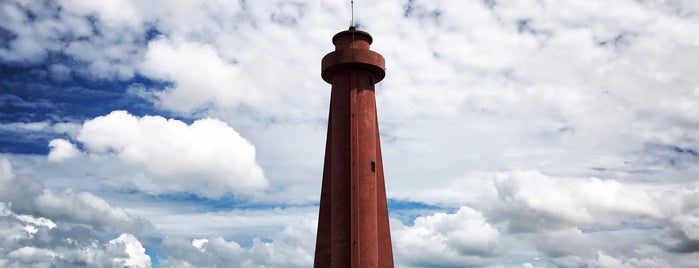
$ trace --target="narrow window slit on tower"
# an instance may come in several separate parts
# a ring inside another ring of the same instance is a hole
[[[371,171],[374,172],[375,172],[375,161],[371,161]]]

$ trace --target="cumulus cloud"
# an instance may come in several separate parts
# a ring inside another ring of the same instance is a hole
[[[162,261],[161,265],[165,267],[217,267],[226,264],[240,264],[243,262],[242,257],[243,249],[235,242],[228,242],[219,237],[208,239],[198,239],[190,241],[182,238],[172,238],[168,237],[163,242],[161,246],[170,256],[168,260]]]
[[[653,196],[642,187],[625,185],[613,180],[603,180],[596,178],[582,179],[553,178],[536,171],[515,171],[497,174],[494,181],[501,203],[507,212],[503,215],[510,223],[509,227],[511,231],[534,231],[538,229],[547,229],[559,227],[580,226],[588,226],[597,224],[608,225],[618,224],[627,220],[661,219],[665,217],[665,213]]]
[[[529,248],[534,247],[543,256],[539,258],[548,264],[558,267],[579,267],[583,266],[590,267],[691,267],[695,261],[692,257],[684,258],[664,251],[653,244],[651,236],[657,235],[660,231],[617,229],[602,231],[584,231],[574,228],[546,231],[533,236],[521,237]]]
[[[0,264],[4,267],[73,267],[77,266],[96,267],[118,267],[141,268],[151,267],[150,257],[145,254],[145,250],[139,241],[131,234],[124,233],[104,244],[95,244],[69,247],[61,246],[50,249],[31,246],[26,246],[12,250],[7,252],[5,256],[0,258]]]
[[[51,229],[56,227],[56,224],[52,221],[51,220],[46,218],[40,217],[37,218],[30,215],[18,215],[17,218],[18,219],[23,222],[33,224],[31,225],[40,226],[45,226]],[[28,233],[35,233],[35,231],[31,232]]]
[[[175,208],[130,209],[136,215],[149,215],[156,229],[166,237],[161,247],[168,257],[160,262],[165,267],[209,267],[219,265],[224,262],[233,263],[241,267],[302,267],[311,265],[313,258],[315,233],[317,226],[317,206],[266,209],[262,208],[235,209],[228,211],[184,213]],[[491,225],[482,213],[467,207],[463,207],[451,213],[432,213],[412,220],[406,225],[396,220],[391,221],[395,261],[401,267],[461,267],[466,264],[474,266],[495,264],[506,252],[501,233],[495,226]],[[226,239],[220,237],[216,234],[227,234]],[[252,244],[244,245],[247,241],[251,240]],[[199,220],[191,222],[194,217]]]
[[[603,267],[627,267],[637,266],[652,267],[679,266],[692,266],[696,261],[695,257],[699,243],[696,236],[699,218],[695,217],[697,205],[696,185],[690,188],[652,185],[637,183],[633,184],[595,178],[582,178],[549,176],[537,171],[513,171],[496,173],[493,183],[498,195],[497,205],[488,210],[489,221],[504,222],[509,232],[506,237],[527,245],[535,245],[548,261],[558,266],[575,266],[593,264]]]
[[[488,223],[484,216],[479,212],[468,207],[462,207],[453,214],[442,213],[416,218],[412,226],[404,226],[398,222],[393,222],[393,243],[397,259],[406,265],[420,267],[449,267],[480,266],[488,264],[492,259],[500,254],[500,232]]]
[[[228,125],[218,120],[212,119],[197,120],[189,125],[182,121],[155,116],[136,117],[125,111],[115,111],[109,114],[86,121],[75,138],[90,156],[104,159],[113,157],[142,172],[145,177],[132,181],[139,187],[157,193],[177,191],[190,191],[207,196],[214,197],[230,192],[242,194],[253,194],[267,187],[267,181],[255,158],[255,147]],[[75,145],[56,142],[49,156],[57,160],[64,147],[75,148]]]
[[[634,258],[618,259],[611,256],[607,255],[603,252],[598,252],[598,256],[595,262],[591,263],[593,267],[650,267],[667,267],[671,266],[668,262],[662,259],[656,258]]]
[[[109,266],[122,267],[151,267],[151,261],[149,256],[145,254],[145,249],[137,239],[132,234],[123,233],[118,237],[109,241],[106,245],[106,252],[113,256],[107,259],[113,264]]]
[[[0,178],[0,202],[9,203],[11,211],[21,214],[18,219],[29,222],[40,223],[45,220],[44,218],[79,224],[86,224],[95,228],[139,232],[149,225],[144,220],[131,216],[121,208],[111,205],[104,200],[88,192],[75,192],[69,188],[57,193],[38,182],[31,179],[17,176],[13,173],[12,166],[7,159],[1,158],[0,163],[2,167]],[[50,226],[55,224],[49,222],[43,225]]]
[[[228,61],[218,55],[214,47],[205,44],[182,41],[174,41],[162,38],[149,42],[144,61],[141,66],[141,73],[152,78],[173,82],[173,87],[160,91],[145,93],[155,99],[158,105],[165,109],[186,113],[190,113],[210,105],[217,107],[235,106],[242,103],[258,107],[271,103],[278,98],[278,94],[271,94],[270,90],[275,90],[268,83],[277,79],[257,79],[266,73],[270,73],[270,68],[274,68],[274,63],[271,58],[262,56],[255,59],[255,65],[242,66]]]
[[[193,225],[194,229],[202,228],[209,229],[217,227],[207,222],[232,222],[235,229],[282,229],[269,236],[264,236],[265,232],[258,234],[264,239],[253,238],[252,245],[245,247],[238,243],[215,236],[204,238],[183,238],[176,235],[182,231],[171,232],[163,241],[161,247],[168,257],[160,262],[163,267],[219,267],[234,264],[238,267],[307,267],[313,262],[314,240],[317,222],[314,217],[316,209],[311,211],[288,208],[283,210],[275,209],[274,216],[268,211],[234,211],[230,213],[209,213],[197,215],[183,215],[182,217],[193,217],[205,219],[202,223]],[[467,207],[463,207],[453,213],[437,213],[417,218],[407,226],[398,221],[391,220],[394,252],[396,263],[402,267],[450,267],[479,266],[492,264],[503,254],[500,233],[495,227],[491,226],[480,212]],[[235,232],[225,231],[230,234]]]
[[[13,173],[11,164],[5,158],[0,158],[0,267],[70,267],[78,265],[93,267],[150,267],[150,257],[145,254],[145,249],[135,236],[129,233],[122,233],[118,237],[103,243],[99,240],[111,236],[111,232],[121,232],[126,231],[139,232],[148,223],[127,214],[123,209],[111,205],[94,195],[84,192],[76,194],[69,190],[58,196],[37,182],[24,178],[19,178]]]
[[[74,158],[80,154],[80,152],[75,145],[64,139],[54,139],[49,142],[50,151],[48,155],[48,160],[51,161],[58,162],[69,159]]]
[[[686,253],[694,253],[699,252],[699,186],[694,185],[691,187],[686,187],[672,191],[666,191],[658,197],[663,198],[663,204],[669,212],[665,224],[669,236],[663,238],[659,243],[665,249],[671,252]]]
[[[313,223],[302,227],[288,227],[273,236],[272,242],[265,242],[255,238],[250,248],[244,248],[234,241],[227,241],[220,237],[215,237],[189,240],[177,237],[166,237],[161,246],[169,257],[161,262],[162,267],[224,267],[228,266],[243,267],[307,267],[312,265],[314,248],[313,237],[315,231]]]
[[[131,216],[121,208],[112,206],[104,200],[88,192],[84,192],[76,193],[69,189],[59,194],[54,194],[50,191],[46,191],[34,200],[34,205],[37,213],[58,219],[65,219],[73,221],[87,223],[94,226],[114,227],[125,230],[134,231],[138,231],[145,227],[143,220],[137,219]],[[14,204],[19,208],[24,208],[24,205]]]

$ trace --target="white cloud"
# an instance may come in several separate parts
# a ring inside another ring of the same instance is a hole
[[[45,57],[46,53],[45,49],[52,48],[57,49],[55,42],[48,41],[54,38],[55,33],[49,31],[45,32],[38,29],[42,26],[50,25],[50,21],[45,21],[37,27],[26,22],[26,15],[23,11],[23,6],[32,6],[38,10],[37,15],[42,15],[46,12],[41,12],[40,7],[29,3],[19,4],[8,1],[4,1],[0,6],[0,11],[2,15],[0,20],[4,29],[9,29],[17,36],[12,42],[0,50],[0,59],[17,62],[26,61],[37,61]],[[41,42],[46,40],[46,43]]]
[[[234,241],[227,241],[220,237],[188,240],[177,237],[166,237],[163,242],[162,247],[168,258],[160,262],[163,267],[222,267],[226,266],[245,267],[307,267],[312,265],[314,248],[313,241],[313,236],[315,232],[315,224],[308,224],[304,226],[288,227],[272,236],[273,242],[263,242],[259,239],[254,239],[251,248],[244,248]]]
[[[30,215],[18,215],[17,218],[18,219],[23,222],[28,223],[39,226],[43,226],[47,227],[50,229],[57,227],[55,223],[49,219],[41,217],[36,218]]]
[[[144,59],[139,68],[140,73],[152,79],[172,82],[172,86],[162,89],[135,88],[135,92],[149,99],[162,109],[173,111],[187,115],[202,111],[235,109],[241,107],[251,107],[258,110],[264,114],[283,117],[293,117],[297,109],[275,109],[283,100],[291,104],[308,105],[308,99],[297,95],[297,90],[303,90],[308,87],[305,83],[311,78],[310,66],[301,68],[294,66],[296,59],[291,56],[264,46],[251,51],[247,54],[225,55],[225,50],[209,43],[190,41],[179,38],[169,38],[161,37],[149,42]]]
[[[229,242],[220,237],[210,238],[199,247],[194,246],[191,242],[181,238],[166,237],[161,246],[169,255],[168,259],[161,261],[161,267],[218,267],[227,264],[231,265],[236,264],[236,266],[241,267],[244,260],[242,259],[243,249],[235,242]]]
[[[40,183],[28,178],[19,177],[13,174],[12,167],[6,159],[2,158],[0,162],[3,167],[0,183],[0,202],[7,202],[11,211],[21,214],[28,214],[17,216],[21,221],[31,223],[37,226],[45,226],[51,229],[56,226],[52,220],[59,220],[79,224],[85,224],[99,228],[104,228],[134,232],[138,232],[148,227],[148,223],[125,212],[122,208],[111,205],[104,200],[88,192],[75,192],[69,188],[57,194]]]
[[[4,256],[5,259],[0,258],[0,264],[4,267],[70,267],[78,264],[89,267],[118,267],[141,268],[151,267],[150,257],[145,254],[145,250],[139,241],[130,234],[123,234],[103,245],[96,244],[80,247],[57,247],[50,249],[31,246],[26,246],[12,250]]]
[[[76,193],[69,189],[59,194],[54,194],[50,191],[46,191],[34,200],[35,212],[49,217],[54,218],[86,223],[96,226],[112,226],[120,229],[132,231],[137,231],[148,226],[143,226],[144,222],[133,217],[126,212],[121,208],[112,206],[104,200],[88,192],[84,192]]]
[[[547,176],[537,171],[514,171],[497,174],[494,182],[504,211],[502,216],[508,220],[510,229],[514,231],[533,231],[561,227],[620,224],[624,221],[639,221],[665,218],[666,214],[651,194],[642,187],[625,185],[613,180],[603,180],[596,178],[583,179],[567,178],[555,178]]]
[[[0,124],[0,129],[6,131],[26,133],[39,132],[58,134],[72,134],[77,133],[81,125],[74,123],[60,123],[40,122],[31,122],[27,123],[21,122],[13,122],[11,123],[6,123]]]
[[[677,255],[669,254],[654,246],[651,237],[658,233],[639,230],[621,229],[615,230],[584,232],[575,228],[565,229],[566,230],[548,231],[532,236],[521,236],[520,239],[524,240],[523,246],[536,248],[543,255],[540,259],[544,260],[549,264],[558,267],[577,267],[581,266],[600,267],[691,267],[694,261],[692,257],[683,258]]]
[[[149,256],[145,254],[145,249],[137,239],[132,234],[124,233],[118,237],[109,241],[106,245],[106,252],[111,255],[110,258],[105,258],[115,267],[151,267],[151,260]]]
[[[51,53],[64,53],[87,68],[75,68],[78,73],[98,78],[115,78],[126,79],[134,76],[134,61],[141,57],[139,45],[145,43],[145,32],[147,28],[143,21],[125,17],[127,12],[136,8],[126,1],[114,1],[107,5],[100,5],[79,1],[40,2],[4,1],[0,7],[3,28],[11,32],[17,38],[8,38],[8,45],[0,48],[0,59],[11,62],[22,62],[37,63],[42,61]],[[116,8],[108,12],[108,7]],[[91,15],[92,21],[87,17]]]
[[[51,161],[58,162],[77,157],[80,153],[80,152],[75,145],[64,139],[52,139],[49,144],[50,151],[48,155],[48,160]]]
[[[140,24],[143,20],[140,15],[141,11],[137,10],[137,6],[134,5],[134,1],[126,0],[117,0],[106,3],[100,3],[71,0],[59,0],[60,4],[70,12],[83,15],[93,15],[109,26],[115,26],[121,24],[133,26]]]
[[[266,242],[258,238],[253,238],[252,246],[244,247],[237,242],[216,237],[186,239],[176,235],[179,233],[196,236],[199,231],[180,230],[169,232],[163,242],[162,247],[168,258],[160,262],[163,267],[211,267],[234,264],[240,267],[306,267],[312,264],[313,258],[317,208],[298,210],[294,208],[255,211],[243,210],[235,210],[228,213],[208,213],[192,215],[185,214],[177,217],[200,219],[191,227],[195,229],[217,229],[216,225],[230,222],[232,230],[216,232],[236,236],[235,230],[241,230],[254,237],[258,237],[270,241]],[[461,267],[465,265],[477,266],[491,264],[503,253],[499,231],[489,224],[480,212],[467,207],[463,207],[451,214],[439,213],[417,218],[410,226],[406,226],[397,221],[391,220],[394,252],[396,261],[399,266],[414,267],[436,266],[441,267]],[[182,222],[172,217],[167,223]],[[164,216],[172,213],[163,211]],[[158,219],[153,223],[158,226]]]
[[[149,42],[145,58],[141,68],[141,73],[155,79],[170,81],[174,83],[173,87],[159,92],[152,93],[161,107],[170,110],[186,113],[190,113],[199,108],[204,108],[208,105],[212,105],[226,107],[244,103],[255,106],[259,106],[270,103],[275,95],[266,93],[271,88],[259,87],[250,87],[256,84],[254,70],[247,68],[243,68],[220,57],[214,47],[205,44],[188,42],[179,40],[175,41],[162,38]],[[257,59],[264,60],[265,56]],[[273,64],[270,59],[269,65]]]
[[[635,258],[623,259],[621,260],[605,254],[604,252],[599,252],[597,257],[596,262],[592,263],[591,267],[610,267],[619,268],[626,267],[630,268],[639,267],[670,267],[671,265],[666,261],[661,259],[655,258]]]
[[[454,214],[440,213],[415,219],[413,226],[404,226],[398,222],[390,222],[393,226],[392,238],[396,256],[396,260],[406,265],[420,267],[424,266],[437,267],[482,266],[491,262],[490,258],[500,255],[500,232],[488,223],[481,213],[468,207],[462,207]]]
[[[39,183],[13,175],[11,164],[4,158],[0,158],[2,180],[0,180],[0,267],[70,267],[80,264],[92,267],[150,267],[150,257],[146,255],[142,244],[132,234],[123,233],[116,238],[104,243],[99,240],[111,236],[113,231],[120,232],[127,230],[138,232],[149,224],[126,214],[123,209],[111,205],[99,198],[87,192],[75,193],[68,189],[61,195],[56,195]]]
[[[696,235],[699,225],[699,217],[695,217],[697,205],[696,185],[688,187],[663,186],[641,183],[623,183],[613,180],[603,180],[596,178],[580,178],[548,176],[536,171],[510,171],[496,174],[494,181],[499,197],[495,206],[488,210],[489,219],[494,222],[505,222],[509,232],[505,237],[516,244],[522,243],[522,246],[514,246],[511,250],[532,245],[552,263],[558,266],[575,266],[592,263],[601,267],[629,266],[656,267],[677,266],[690,267],[697,261],[695,252],[699,245]]]
[[[6,183],[6,182],[11,180],[15,176],[13,170],[12,164],[5,158],[0,158],[0,183]]]
[[[280,231],[287,227],[298,228],[302,227],[313,228],[315,233],[315,221],[317,217],[317,207],[311,206],[280,208],[263,208],[231,209],[219,211],[202,212],[192,208],[184,208],[180,205],[171,206],[158,205],[150,207],[143,207],[128,209],[129,214],[148,219],[155,227],[155,232],[163,236],[194,238],[201,237],[213,237],[225,234],[227,238],[268,237],[270,229]],[[198,219],[193,223],[191,219]],[[311,240],[315,236],[308,236]]]
[[[699,187],[695,184],[689,187],[684,187],[670,191],[665,191],[657,197],[663,201],[662,203],[666,210],[670,213],[664,223],[669,236],[663,238],[659,241],[663,248],[669,251],[683,253],[696,252],[699,248]]]
[[[256,162],[255,147],[225,123],[215,119],[203,119],[195,121],[190,125],[178,120],[154,116],[136,117],[125,111],[115,111],[105,116],[102,116],[86,121],[75,138],[84,148],[88,155],[108,161],[112,156],[143,173],[142,177],[133,179],[132,183],[147,191],[156,193],[189,191],[210,197],[214,197],[231,192],[248,195],[257,193],[267,187],[267,181],[262,170]]]
[[[59,255],[51,250],[32,247],[23,247],[8,253],[7,257],[11,260],[17,261],[19,263],[34,264],[38,263],[42,263],[47,266]]]
[[[20,131],[30,131],[34,132],[39,131],[44,131],[49,128],[50,124],[47,122],[34,122],[28,123],[16,122],[12,122],[14,123],[9,123],[0,125],[1,128],[5,130]]]

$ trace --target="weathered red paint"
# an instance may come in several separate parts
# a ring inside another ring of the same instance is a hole
[[[336,50],[322,58],[322,78],[332,85],[331,99],[327,135],[319,218],[314,267],[394,267],[381,154],[374,85],[385,77],[385,61],[381,55],[368,49],[373,39],[368,33],[351,28],[332,37]]]

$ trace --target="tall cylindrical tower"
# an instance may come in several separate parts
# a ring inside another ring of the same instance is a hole
[[[314,267],[393,267],[393,259],[378,127],[374,85],[385,77],[385,61],[381,55],[369,49],[373,37],[367,33],[350,26],[349,30],[338,33],[332,39],[336,49],[322,59],[322,78],[332,86],[325,155]]]

